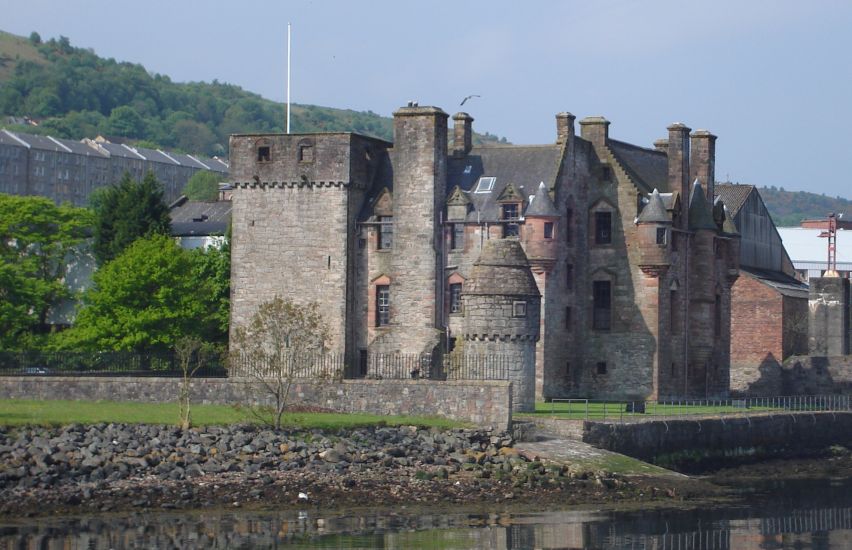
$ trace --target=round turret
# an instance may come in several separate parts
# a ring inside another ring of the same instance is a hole
[[[535,344],[539,337],[540,305],[541,296],[534,279],[529,262],[519,242],[515,240],[487,240],[483,250],[463,288],[462,295],[464,306],[463,338],[465,355],[482,357],[486,361],[507,365],[509,378],[513,383],[513,411],[533,411],[535,402]]]

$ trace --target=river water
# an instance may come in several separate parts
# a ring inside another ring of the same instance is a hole
[[[561,548],[688,550],[697,549],[852,549],[852,479],[795,481],[773,480],[740,488],[747,497],[737,504],[697,508],[625,511],[563,510],[529,512],[516,508],[495,507],[487,512],[464,513],[448,510],[439,513],[381,509],[344,512],[327,512],[313,508],[297,511],[202,510],[178,513],[143,513],[66,518],[0,520],[0,549],[217,548],[371,548],[490,549]]]

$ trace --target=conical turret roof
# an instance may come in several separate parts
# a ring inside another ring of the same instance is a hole
[[[724,211],[724,221],[722,227],[723,232],[729,235],[741,236],[738,230],[726,205],[722,202]]]
[[[697,178],[694,182],[689,205],[689,228],[692,230],[711,230],[716,231],[718,228],[714,221],[711,207],[706,198],[703,188]]]
[[[482,252],[474,264],[470,277],[464,284],[463,293],[474,295],[540,296],[526,254],[518,241],[511,239],[490,239],[485,242]]]
[[[650,195],[649,202],[644,208],[637,219],[637,223],[673,223],[666,209],[658,190],[655,188]]]
[[[542,181],[539,186],[534,198],[525,213],[525,217],[549,217],[558,218],[559,214],[551,198],[544,182]]]

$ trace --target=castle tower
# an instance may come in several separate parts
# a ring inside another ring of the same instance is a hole
[[[697,179],[693,185],[688,208],[689,229],[694,233],[689,256],[689,302],[688,323],[689,350],[684,394],[705,397],[710,389],[710,380],[719,367],[719,359],[714,352],[718,341],[722,340],[723,291],[716,277],[716,237],[718,229],[702,186]]]
[[[447,163],[447,114],[439,108],[411,105],[394,112],[393,181],[393,222],[394,244],[391,251],[390,270],[390,317],[389,330],[375,341],[375,349],[384,352],[419,353],[430,352],[440,343],[443,314],[443,242],[440,224],[440,215],[446,195]]]
[[[464,303],[463,353],[467,356],[502,356],[508,360],[509,378],[513,384],[513,411],[533,411],[535,403],[535,376],[536,342],[539,337],[540,307],[540,295],[526,256],[519,242],[512,239],[494,239],[486,241],[479,259],[475,263],[470,277],[465,283],[462,295]]]
[[[669,358],[671,353],[670,342],[659,337],[664,333],[663,325],[666,320],[661,313],[665,310],[671,311],[671,307],[665,308],[661,307],[671,299],[668,287],[661,288],[661,282],[665,277],[671,264],[671,238],[672,220],[666,209],[658,190],[654,189],[650,196],[649,202],[642,211],[637,219],[639,247],[640,251],[639,267],[646,277],[645,285],[651,305],[648,309],[648,314],[654,318],[649,320],[648,329],[658,343],[655,350],[652,368],[653,381],[650,399],[656,399],[663,395],[669,395],[674,393],[664,374],[670,371],[664,365],[669,362],[662,359]]]

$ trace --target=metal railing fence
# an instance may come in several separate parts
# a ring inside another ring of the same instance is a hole
[[[148,353],[125,351],[74,352],[70,351],[0,351],[0,376],[141,376],[174,377],[183,376],[177,353],[168,351]],[[227,377],[225,362],[220,358],[212,357],[207,359],[195,373],[194,377]]]
[[[797,412],[852,412],[852,395],[831,394],[833,395],[809,395],[716,399],[678,399],[634,401],[608,401],[584,399],[553,399],[546,403],[538,405],[537,412],[560,418],[584,420],[603,420],[638,421],[656,418],[669,419],[765,414],[787,414]]]
[[[379,353],[361,354],[356,361],[348,362],[343,354],[313,352],[283,353],[262,356],[233,353],[226,357],[211,357],[195,372],[194,377],[262,376],[269,377],[281,376],[303,379],[405,379],[454,380],[508,380],[514,359],[506,356],[490,355],[415,354]],[[0,376],[145,376],[178,377],[183,375],[178,357],[173,351],[144,353],[127,351],[84,352],[80,351],[0,351]]]

